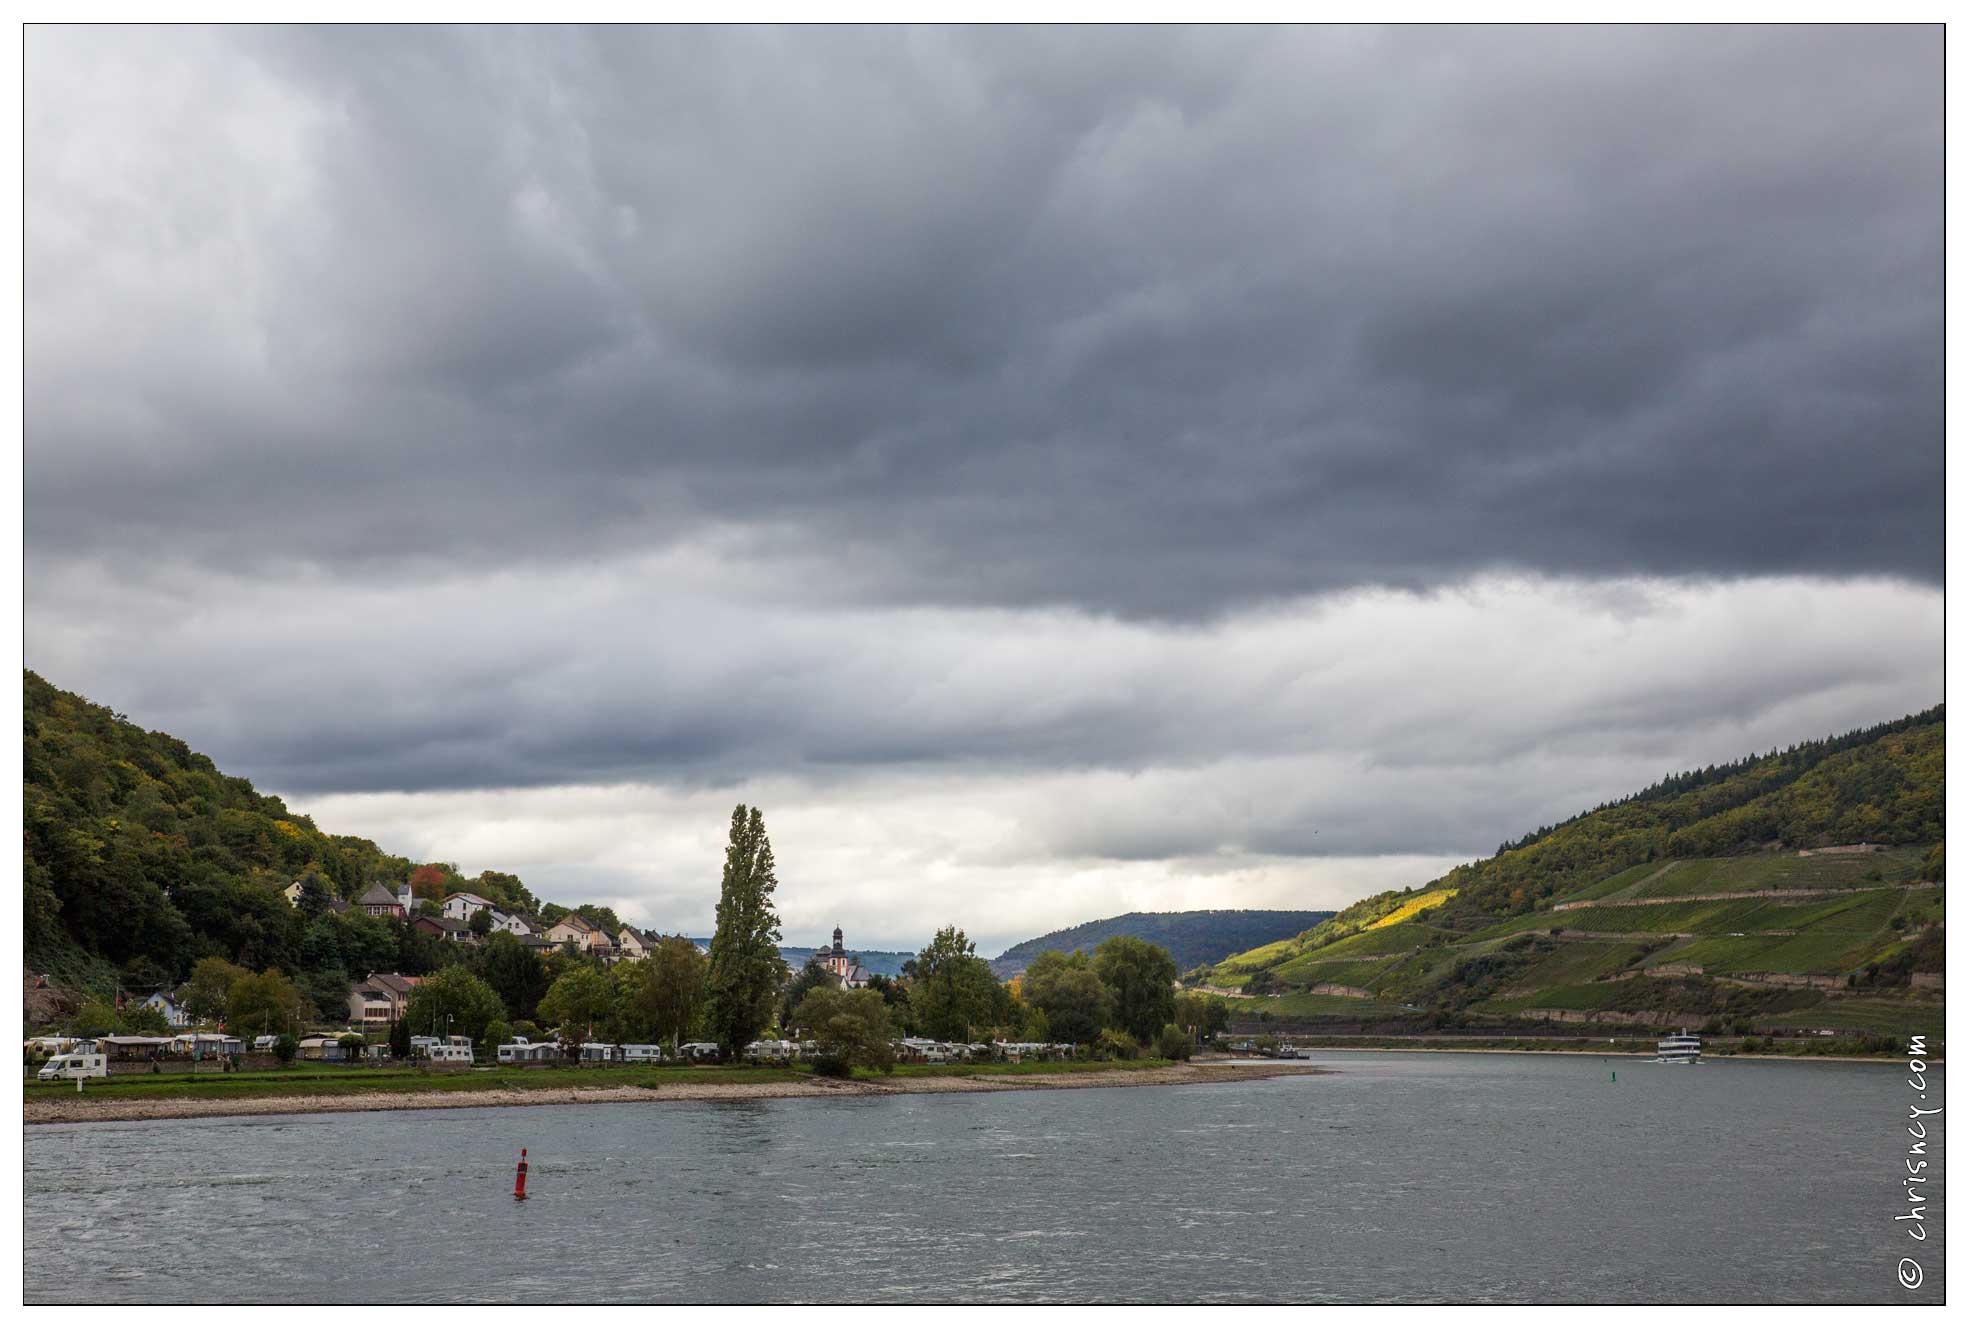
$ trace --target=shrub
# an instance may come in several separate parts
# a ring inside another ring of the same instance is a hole
[[[806,1029],[817,1044],[813,1067],[820,1074],[846,1077],[858,1066],[887,1072],[893,1065],[892,1031],[886,1005],[880,993],[870,989],[847,990],[829,986],[810,989],[801,1000],[795,1016],[800,1026]]]
[[[1172,1023],[1164,1026],[1155,1043],[1155,1052],[1159,1058],[1186,1062],[1194,1052],[1194,1043],[1189,1033]]]
[[[281,1065],[290,1065],[298,1053],[300,1045],[299,1040],[290,1033],[283,1033],[276,1039],[273,1050],[276,1057]]]
[[[1101,1031],[1092,1044],[1092,1053],[1096,1060],[1133,1060],[1138,1056],[1140,1048],[1133,1037],[1125,1032],[1110,1029]]]
[[[159,1011],[146,1005],[131,1005],[124,1008],[119,1014],[120,1032],[129,1034],[161,1036],[170,1034],[171,1030],[167,1018]]]

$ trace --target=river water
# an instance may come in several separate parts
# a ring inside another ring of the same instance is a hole
[[[1669,1068],[1627,1057],[1321,1053],[1338,1074],[1230,1084],[1089,1090],[339,1114],[31,1127],[26,1130],[25,1293],[29,1302],[1109,1301],[1932,1302],[1943,1292],[1939,1188],[1929,1197],[1929,1241],[1913,1243],[1899,1225],[1910,1091],[1898,1066],[1724,1062]],[[509,1198],[519,1147],[532,1151],[528,1202]],[[1905,1292],[1895,1274],[1903,1255],[1922,1264],[1922,1288]]]

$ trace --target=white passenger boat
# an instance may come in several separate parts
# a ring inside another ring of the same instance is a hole
[[[1699,1063],[1701,1043],[1699,1037],[1689,1035],[1685,1028],[1677,1035],[1664,1038],[1659,1041],[1657,1061],[1664,1064],[1684,1064],[1691,1065]]]

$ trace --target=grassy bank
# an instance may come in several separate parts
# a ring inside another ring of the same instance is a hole
[[[519,1071],[507,1069],[439,1072],[406,1068],[300,1069],[183,1075],[118,1074],[86,1082],[82,1098],[224,1100],[280,1097],[502,1090],[515,1092],[624,1087],[657,1088],[678,1085],[782,1083],[806,1078],[796,1070],[768,1067],[685,1067],[591,1068]],[[71,1082],[39,1082],[29,1079],[24,1090],[27,1102],[78,1096]]]
[[[1307,1063],[1250,1064],[1141,1062],[1058,1063],[1023,1066],[913,1067],[903,1074],[832,1078],[785,1069],[620,1070],[526,1076],[452,1075],[440,1089],[413,1088],[419,1073],[352,1075],[312,1086],[298,1078],[283,1085],[246,1085],[225,1096],[166,1096],[167,1085],[132,1085],[118,1094],[33,1093],[23,1105],[28,1125],[340,1112],[467,1109],[794,1098],[881,1099],[896,1095],[1090,1089],[1204,1084],[1332,1073]]]
[[[81,1098],[113,1100],[239,1100],[294,1097],[494,1091],[545,1093],[581,1089],[651,1089],[703,1085],[759,1086],[803,1082],[814,1077],[804,1067],[604,1067],[517,1071],[503,1068],[442,1072],[416,1069],[299,1067],[283,1070],[187,1075],[118,1074],[86,1082]],[[899,1066],[888,1075],[862,1071],[853,1076],[858,1084],[934,1078],[1025,1076],[1098,1071],[1147,1071],[1167,1068],[1172,1062],[1146,1059],[1129,1062],[1045,1062]],[[24,1091],[27,1103],[79,1097],[72,1082],[39,1082],[29,1078]]]

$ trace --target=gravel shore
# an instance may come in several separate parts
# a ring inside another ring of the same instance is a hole
[[[1290,1063],[1256,1066],[1189,1063],[1157,1069],[904,1077],[879,1082],[834,1080],[820,1077],[755,1084],[681,1084],[658,1087],[505,1089],[283,1096],[245,1099],[90,1099],[85,1096],[24,1103],[25,1124],[344,1112],[531,1106],[535,1105],[809,1097],[849,1098],[922,1093],[949,1093],[1199,1084],[1324,1073],[1318,1066]]]

